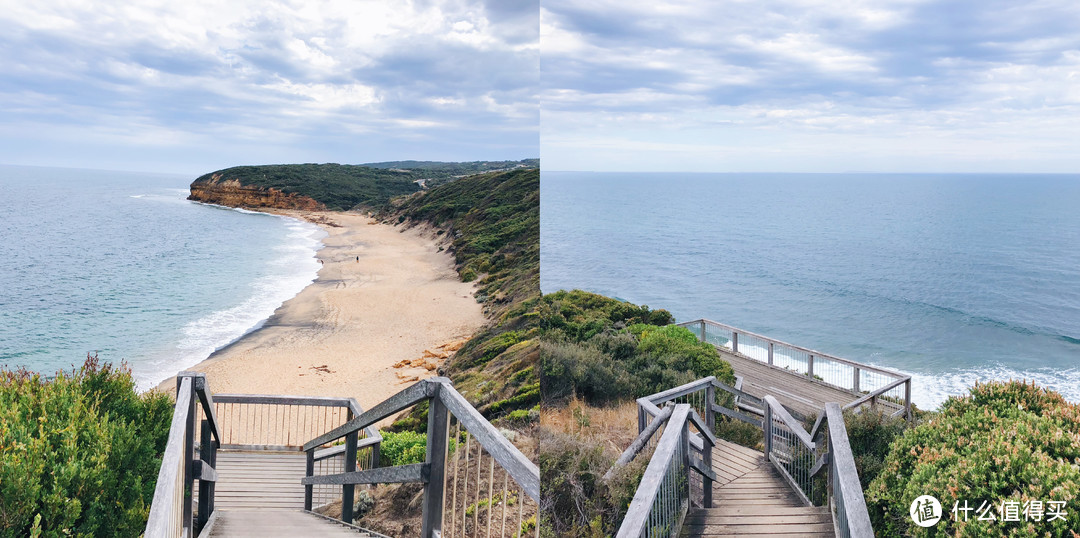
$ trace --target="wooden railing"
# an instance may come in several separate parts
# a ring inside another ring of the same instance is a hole
[[[348,422],[363,411],[354,398],[343,398],[226,394],[210,395],[204,373],[182,372],[177,376],[177,395],[170,435],[159,474],[145,537],[172,537],[197,536],[213,514],[217,450],[222,449],[253,451],[302,451],[306,441]],[[319,450],[315,457],[316,471],[322,474],[341,472],[352,461],[355,470],[358,460],[360,468],[378,468],[381,437],[376,428],[368,426],[355,434],[361,441],[351,446],[337,446]],[[321,487],[312,491],[313,497],[321,505],[341,499],[341,488]],[[198,491],[198,499],[193,503],[193,491]]]
[[[829,503],[839,536],[865,538],[874,537],[840,406],[828,402],[809,433],[772,395],[759,399],[710,376],[666,391],[638,399],[639,421],[639,436],[617,461],[609,475],[619,466],[628,463],[648,446],[650,440],[662,426],[664,432],[646,471],[656,468],[649,482],[643,476],[617,536],[678,536],[683,516],[674,517],[670,507],[671,497],[664,478],[673,468],[672,463],[684,455],[662,444],[670,432],[682,432],[688,423],[696,425],[697,433],[686,430],[687,455],[702,454],[701,463],[692,457],[684,459],[686,469],[695,469],[702,478],[700,497],[695,496],[692,489],[687,491],[688,502],[707,508],[712,506],[712,480],[716,479],[711,468],[711,449],[714,444],[718,415],[758,426],[763,430],[766,457],[789,483],[796,494],[807,506]],[[747,409],[762,409],[762,419],[743,411]],[[692,473],[675,470],[678,479],[685,475],[689,485]],[[667,499],[669,503],[649,504],[647,499]],[[685,408],[686,420],[676,413]],[[819,473],[828,468],[827,479]],[[671,437],[682,437],[682,433],[671,433]]]
[[[362,410],[355,398],[240,394],[219,394],[214,396],[215,410],[221,424],[222,448],[235,450],[302,451],[305,443],[315,437],[339,427],[360,414]],[[312,465],[314,474],[334,474],[345,470],[370,469],[379,466],[382,437],[373,425],[357,432],[354,445],[344,444],[326,447],[316,453]],[[344,488],[322,485],[312,489],[312,503],[317,507],[344,500]]]
[[[485,419],[453,387],[448,379],[436,377],[418,382],[340,426],[305,443],[302,449],[308,453],[308,472],[302,483],[309,489],[315,485],[328,484],[342,487],[346,498],[355,485],[389,483],[424,483],[421,536],[427,538],[457,536],[484,536],[517,537],[540,533],[536,521],[539,498],[539,469]],[[356,433],[387,417],[421,403],[428,402],[428,423],[425,462],[362,470],[350,470],[328,475],[316,475],[312,468],[319,447],[344,438],[347,454],[356,443]],[[342,503],[342,521],[352,521],[351,502]],[[305,508],[311,509],[310,499],[305,499]]]
[[[182,372],[177,375],[177,395],[168,440],[156,483],[154,496],[144,536],[148,538],[181,537],[195,536],[213,513],[213,491],[217,476],[215,468],[217,450],[221,443],[220,425],[215,416],[214,401],[208,390],[204,373]],[[195,456],[194,447],[196,432],[197,402],[205,417],[200,423],[200,452]],[[197,514],[193,514],[192,492],[195,479],[200,480],[200,491]]]
[[[912,420],[911,403],[911,376],[898,372],[834,356],[798,346],[706,319],[699,319],[677,324],[692,331],[702,340],[741,356],[802,375],[812,380],[850,393],[857,398],[846,404],[843,409],[857,409],[865,404],[874,407],[880,404],[888,407],[892,416],[903,414],[908,420]]]
[[[635,441],[619,459],[620,464],[629,463],[650,441],[662,426],[663,432],[658,441],[623,521],[616,535],[616,538],[676,536],[692,502],[709,508],[712,504],[711,489],[716,477],[710,466],[711,451],[716,439],[690,404],[677,404],[661,410]],[[696,472],[701,478],[703,487],[696,492],[692,485],[692,477]],[[696,435],[689,430],[692,424],[700,435]],[[700,500],[694,497],[699,491],[702,495]]]

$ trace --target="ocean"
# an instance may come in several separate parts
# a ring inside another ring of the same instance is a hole
[[[826,353],[913,374],[913,400],[922,408],[934,408],[950,395],[963,394],[978,379],[1027,379],[1061,392],[1069,401],[1080,401],[1080,175],[898,174],[732,174],[543,172],[541,182],[541,289],[545,294],[561,289],[582,289],[671,311],[678,321],[706,318]]]
[[[320,266],[314,256],[326,232],[311,224],[287,218],[196,203],[185,200],[192,177],[162,174],[8,166],[0,166],[0,189],[5,207],[0,217],[0,365],[10,368],[22,366],[50,375],[82,364],[89,352],[110,363],[126,362],[143,390],[205,359],[209,354],[259,326],[283,303],[313,281]]]

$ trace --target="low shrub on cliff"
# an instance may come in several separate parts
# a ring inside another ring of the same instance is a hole
[[[160,392],[138,395],[129,370],[100,364],[91,356],[79,370],[60,374],[50,381],[28,371],[0,371],[0,537],[29,537],[34,526],[45,536],[137,536],[144,529],[172,414],[172,401]]]
[[[937,416],[911,429],[894,442],[879,474],[865,494],[875,530],[880,536],[1073,536],[1080,527],[1080,512],[1074,502],[1080,492],[1080,405],[1068,403],[1057,393],[1020,381],[977,384],[967,396],[946,400]],[[909,516],[909,506],[919,495],[934,495],[942,505],[944,516],[933,528],[915,527]],[[1039,521],[1018,512],[1032,507],[1032,503],[1038,503]],[[1051,516],[1051,501],[1065,502],[1061,517]],[[1004,520],[1006,503],[1019,510],[1013,520]],[[979,520],[978,515],[995,515],[995,521]],[[982,511],[984,501],[990,509]]]
[[[541,347],[541,391],[546,402],[558,402],[575,394],[593,404],[644,396],[711,375],[728,384],[734,384],[733,370],[712,345],[701,342],[687,329],[671,325],[672,317],[666,310],[655,310],[578,290],[570,292],[562,291],[544,296],[541,311],[542,342]]]

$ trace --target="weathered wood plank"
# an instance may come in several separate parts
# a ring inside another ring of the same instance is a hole
[[[434,390],[431,384],[433,379],[446,379],[444,378],[430,378],[414,384],[376,405],[340,426],[311,440],[303,445],[303,450],[307,451],[342,437],[349,433],[363,429],[393,414],[415,405],[421,401],[431,397]]]
[[[471,406],[466,399],[457,392],[447,378],[438,377],[427,380],[443,384],[439,393],[440,399],[470,434],[474,436],[486,450],[522,489],[525,493],[538,503],[540,498],[540,485],[539,468],[526,457]]]
[[[173,512],[179,501],[176,497],[178,481],[182,480],[181,462],[185,452],[184,447],[185,427],[187,420],[187,411],[191,403],[191,377],[180,379],[180,386],[178,390],[165,451],[159,471],[147,524],[145,535],[150,538],[172,536],[171,521],[179,518]]]
[[[416,482],[427,483],[430,471],[430,464],[424,463],[419,463],[392,467],[388,467],[328,475],[304,477],[300,483],[304,485],[329,484],[339,485],[350,484],[418,483]]]

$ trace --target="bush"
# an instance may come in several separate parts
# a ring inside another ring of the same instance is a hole
[[[954,503],[966,501],[977,509],[984,500],[995,505],[992,512],[1000,517],[999,509],[1003,502],[1052,501],[1073,501],[1080,492],[1080,406],[1068,403],[1058,394],[1021,382],[977,384],[966,397],[947,399],[937,417],[906,432],[893,443],[880,473],[866,492],[868,506],[876,531],[882,535],[908,535],[1001,536],[1024,535],[1069,536],[1069,529],[1080,529],[1080,514],[1074,505],[1066,505],[1066,518],[1051,522],[1046,517],[1040,522],[979,521],[972,515],[965,521],[953,521],[951,511]],[[915,498],[924,494],[936,496],[942,504],[944,516],[936,526],[928,529],[914,526],[908,515],[909,506]]]
[[[637,488],[651,455],[647,450],[628,465],[616,470],[610,480],[604,480],[603,476],[615,461],[615,457],[605,454],[603,444],[576,436],[541,429],[539,466],[541,473],[541,529],[544,536],[597,537],[614,535]]]
[[[862,413],[845,412],[844,417],[850,444],[861,484],[864,491],[878,475],[883,467],[893,441],[907,430],[910,426],[904,417],[892,417],[883,412],[866,408]]]
[[[395,431],[379,430],[383,439],[380,445],[380,465],[384,467],[405,465],[409,464],[422,463],[426,460],[426,450],[427,438],[426,434],[413,431]],[[449,453],[453,454],[456,449],[457,443],[456,439],[449,439]]]
[[[424,462],[426,457],[426,448],[427,438],[425,433],[419,433],[412,431],[391,432],[387,431],[380,431],[383,438],[380,448],[380,465],[385,466],[397,466]]]
[[[45,380],[38,374],[26,371],[0,371],[0,536],[29,536],[38,517],[43,536],[137,535],[144,530],[160,463],[168,435],[173,405],[168,395],[153,392],[138,396],[130,370],[99,364],[96,357],[90,357],[78,371],[58,373],[54,380]]]

